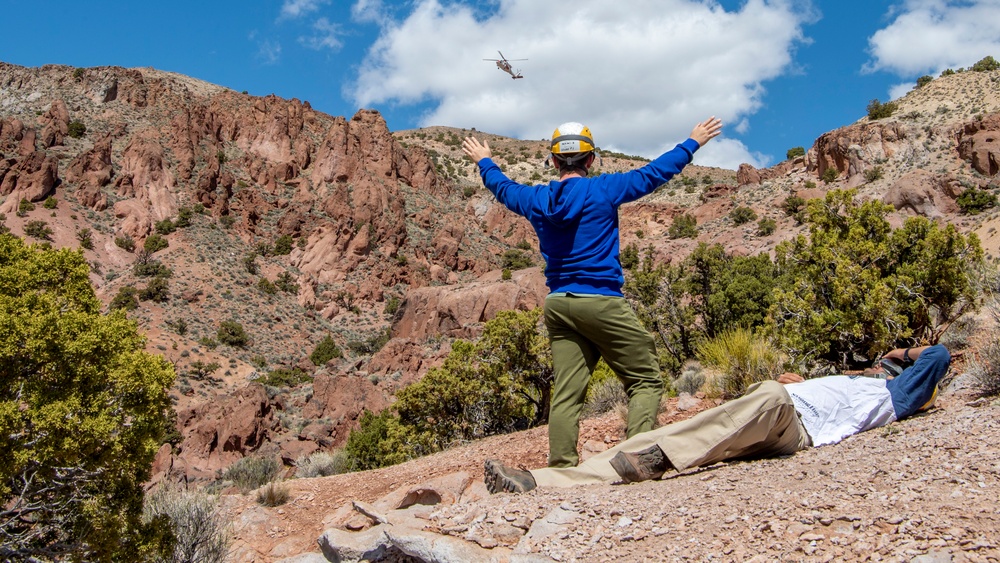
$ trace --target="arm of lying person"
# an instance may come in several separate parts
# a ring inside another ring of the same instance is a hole
[[[791,372],[785,372],[777,377],[777,382],[784,384],[797,383],[805,381],[801,375]]]
[[[899,361],[903,363],[907,363],[914,362],[929,346],[921,346],[923,347],[903,348],[894,349],[884,354],[883,358],[891,358]]]

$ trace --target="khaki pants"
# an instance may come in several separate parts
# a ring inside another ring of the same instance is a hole
[[[548,296],[545,302],[545,319],[552,350],[554,381],[549,416],[549,467],[572,467],[578,463],[577,445],[579,434],[579,420],[591,375],[599,358],[603,358],[620,379],[629,398],[627,437],[652,430],[663,389],[663,385],[652,337],[642,325],[626,300],[619,296]]]
[[[617,482],[621,480],[609,462],[619,451],[634,452],[643,450],[655,444],[662,449],[673,466],[679,471],[692,467],[703,466],[726,460],[788,455],[810,446],[811,440],[800,422],[791,399],[780,383],[769,381],[752,385],[744,396],[701,413],[687,420],[637,435],[606,451],[592,457],[577,467],[540,469],[530,471],[538,486],[568,487],[576,485]]]

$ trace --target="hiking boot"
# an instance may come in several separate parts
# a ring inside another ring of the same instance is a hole
[[[485,465],[485,483],[490,493],[495,494],[499,492],[520,493],[526,492],[536,488],[536,483],[530,472],[526,470],[509,467],[497,460],[486,460]]]
[[[646,449],[638,452],[620,452],[611,459],[610,463],[625,484],[659,478],[672,466],[664,453],[656,444]]]

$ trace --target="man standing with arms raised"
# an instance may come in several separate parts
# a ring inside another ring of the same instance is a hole
[[[546,263],[545,273],[550,293],[545,300],[545,321],[551,345],[555,377],[549,415],[549,467],[570,467],[578,465],[579,420],[591,374],[601,357],[621,380],[629,399],[627,437],[653,429],[663,386],[652,336],[645,330],[621,292],[624,279],[619,257],[620,249],[618,207],[648,194],[680,172],[693,159],[693,153],[721,132],[722,122],[714,116],[696,125],[688,139],[639,169],[624,173],[586,177],[595,161],[595,144],[589,128],[573,121],[557,127],[551,141],[552,162],[560,178],[538,186],[521,185],[507,178],[492,160],[489,145],[469,136],[463,142],[463,151],[478,164],[485,187],[507,208],[528,219],[538,236],[540,251]]]

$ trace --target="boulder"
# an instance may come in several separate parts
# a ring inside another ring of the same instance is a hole
[[[954,179],[921,169],[917,169],[906,174],[894,183],[883,197],[883,202],[890,204],[897,210],[905,210],[915,214],[931,218],[937,218],[949,214],[957,213],[959,209],[955,200],[963,189]]]
[[[1000,114],[995,113],[978,120],[965,124],[957,134],[959,156],[970,163],[976,171],[986,176],[995,176],[1000,174]]]

